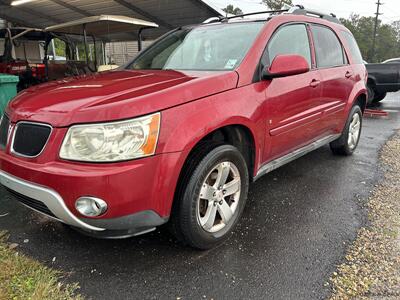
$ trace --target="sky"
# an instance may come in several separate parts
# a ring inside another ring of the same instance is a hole
[[[376,4],[377,0],[301,0],[292,2],[296,4],[302,4],[307,8],[317,10],[328,13],[334,13],[339,17],[348,18],[353,13],[355,13],[366,16],[373,16],[376,11]],[[261,4],[262,0],[209,0],[207,1],[220,8],[223,8],[230,4],[240,8],[245,12],[249,12],[265,10],[265,6]],[[381,12],[384,13],[380,17],[383,22],[388,23],[395,21],[400,20],[400,0],[382,0]]]

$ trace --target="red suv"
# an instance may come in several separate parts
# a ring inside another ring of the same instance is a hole
[[[8,106],[0,125],[0,181],[20,202],[33,209],[65,223],[84,233],[106,238],[132,236],[148,232],[167,222],[178,239],[196,248],[207,249],[226,239],[237,223],[244,209],[250,183],[265,174],[325,144],[329,144],[334,154],[349,155],[356,149],[360,136],[363,111],[365,107],[367,73],[357,45],[351,33],[333,17],[298,8],[276,12],[262,19],[225,18],[198,25],[178,28],[162,37],[123,68],[115,71],[52,82],[22,91]]]

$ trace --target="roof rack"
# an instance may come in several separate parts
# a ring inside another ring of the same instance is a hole
[[[248,16],[264,14],[268,14],[272,15],[281,14],[287,13],[288,14],[302,15],[318,17],[319,18],[336,23],[341,24],[338,18],[333,14],[327,14],[320,12],[312,10],[305,9],[303,5],[296,5],[288,9],[274,10],[264,11],[249,13],[238,15],[224,17],[220,16],[210,18],[203,22],[203,23],[226,22],[232,19],[238,18],[242,18]]]
[[[336,17],[336,15],[332,13],[331,14],[327,14],[318,11],[305,9],[304,6],[300,5],[296,5],[289,9],[288,13],[292,14],[301,15],[311,16],[318,17],[325,20],[336,23],[341,24],[340,20]]]
[[[289,11],[289,9],[283,9],[281,10],[273,10],[256,12],[243,14],[230,16],[224,17],[221,16],[215,17],[210,18],[204,21],[203,23],[225,22],[226,22],[231,19],[240,18],[248,16],[263,14],[278,14]]]

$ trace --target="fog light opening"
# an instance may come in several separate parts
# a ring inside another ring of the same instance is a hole
[[[103,200],[98,198],[92,197],[81,197],[76,201],[75,206],[78,212],[84,216],[89,217],[96,217],[101,215],[105,213],[107,209],[107,203]]]

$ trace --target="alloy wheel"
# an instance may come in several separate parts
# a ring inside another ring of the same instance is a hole
[[[220,163],[213,167],[206,177],[201,188],[197,208],[197,218],[199,223],[204,230],[211,233],[217,232],[224,228],[232,219],[238,207],[241,191],[241,180],[239,171],[235,164],[231,162],[226,161]]]
[[[349,126],[348,139],[348,145],[351,150],[355,149],[355,146],[356,148],[360,136],[361,126],[361,118],[359,114],[357,113],[355,113],[352,118],[351,122]]]

